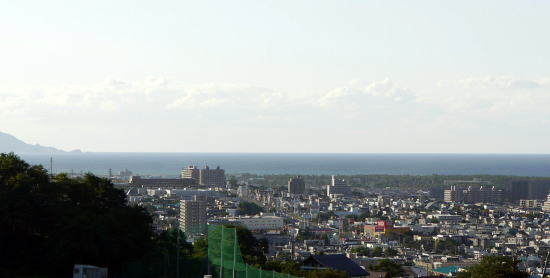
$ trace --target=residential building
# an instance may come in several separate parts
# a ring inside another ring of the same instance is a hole
[[[542,210],[546,212],[550,212],[550,194],[548,194],[547,198],[542,207]]]
[[[331,184],[327,186],[327,196],[332,197],[339,195],[344,196],[350,196],[351,194],[351,187],[347,185],[344,179],[339,179],[334,176],[332,176]]]
[[[490,187],[484,186],[468,186],[465,188],[459,185],[451,185],[450,189],[444,190],[444,201],[447,202],[470,203],[501,203],[503,199],[503,190],[495,188],[494,186]]]
[[[249,197],[250,191],[247,185],[240,185],[237,190],[237,193],[240,198],[248,199],[247,198]]]
[[[300,268],[306,270],[316,270],[330,268],[339,271],[345,272],[348,277],[352,277],[359,278],[368,277],[369,273],[352,260],[347,257],[343,254],[331,254],[329,255],[312,255],[302,262]]]
[[[180,188],[189,186],[196,185],[196,180],[187,178],[143,178],[140,176],[131,176],[129,179],[129,184],[133,186],[138,186],[146,188]]]
[[[514,180],[509,183],[506,193],[506,199],[514,203],[521,199],[532,200],[544,200],[546,196],[550,193],[550,180]]]
[[[181,178],[194,179],[197,181],[198,184],[200,177],[200,170],[197,166],[193,165],[191,165],[181,170]]]
[[[181,230],[187,234],[191,235],[195,235],[206,234],[207,230],[206,202],[202,201],[194,200],[181,200],[180,203],[180,221],[179,225]]]
[[[381,235],[385,235],[389,233],[405,233],[410,231],[410,228],[406,226],[402,227],[397,227],[393,225],[390,221],[382,220],[378,220],[375,225],[365,225],[364,228],[364,234],[369,237],[378,237]]]
[[[260,215],[256,216],[252,216],[231,218],[227,219],[231,222],[242,225],[248,229],[253,231],[262,230],[281,230],[284,226],[284,219],[281,217],[270,215]]]
[[[304,181],[300,176],[292,178],[288,181],[288,193],[291,195],[300,195],[305,194],[305,183]]]
[[[218,167],[214,169],[210,169],[209,166],[204,167],[206,168],[200,170],[199,175],[199,184],[202,185],[212,187],[225,187],[226,183],[225,170],[221,169],[220,169],[219,165]]]

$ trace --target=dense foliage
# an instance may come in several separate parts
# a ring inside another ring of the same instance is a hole
[[[456,277],[463,278],[484,278],[488,277],[497,278],[520,278],[529,277],[528,273],[518,270],[518,261],[513,260],[512,258],[501,256],[490,256],[482,259],[480,264],[469,268],[467,271],[461,272]]]
[[[383,259],[381,260],[380,260],[375,264],[370,267],[371,270],[378,271],[387,272],[386,277],[390,278],[391,277],[399,277],[403,275],[405,273],[400,264],[391,261],[391,260],[387,259]]]
[[[0,154],[0,244],[2,251],[0,255],[0,268],[4,273],[21,274],[56,274],[71,273],[74,263],[104,266],[115,272],[120,271],[123,264],[130,261],[140,259],[151,247],[153,243],[152,239],[151,218],[143,208],[127,206],[124,191],[115,189],[109,181],[89,174],[80,179],[71,179],[63,174],[50,178],[43,167],[29,165],[14,154]]]
[[[240,202],[238,206],[239,214],[242,215],[256,215],[264,211],[262,207],[255,203],[251,202]]]

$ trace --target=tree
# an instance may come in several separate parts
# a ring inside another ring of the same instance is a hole
[[[402,269],[400,264],[394,262],[388,259],[383,259],[379,261],[376,264],[371,266],[370,269],[377,271],[382,271],[387,272],[386,278],[387,277],[397,277],[404,274],[404,270]]]
[[[364,247],[362,246],[360,247],[354,247],[350,249],[351,254],[352,253],[356,253],[357,255],[364,256],[369,256],[370,254],[370,249],[368,247]]]
[[[229,224],[224,227],[232,228],[236,228],[237,238],[242,256],[245,263],[252,265],[261,266],[265,264],[266,258],[264,254],[268,251],[268,243],[265,239],[257,240],[253,235],[251,231],[241,226],[231,225]]]
[[[383,249],[380,247],[375,247],[372,249],[371,256],[374,257],[382,257],[383,255]]]
[[[384,251],[384,256],[387,257],[393,257],[397,255],[398,254],[397,250],[390,248],[386,248]]]
[[[0,270],[4,270],[12,276],[31,275],[35,274],[69,276],[74,264],[89,264],[108,267],[110,273],[120,273],[127,263],[141,259],[153,245],[152,218],[143,207],[127,206],[125,192],[114,188],[110,181],[90,174],[78,179],[70,179],[64,173],[51,178],[42,166],[31,166],[12,153],[0,155],[0,245],[2,249],[0,253]]]
[[[261,207],[255,203],[251,202],[240,202],[238,206],[240,216],[241,215],[254,215],[259,214],[259,213],[264,211],[262,207]]]
[[[520,278],[529,277],[528,273],[520,271],[517,266],[519,262],[514,260],[511,258],[503,256],[491,256],[483,258],[479,264],[472,267],[463,272],[459,272],[457,277],[462,278],[483,278],[487,277],[496,278]]]

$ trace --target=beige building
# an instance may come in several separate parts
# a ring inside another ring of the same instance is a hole
[[[180,203],[180,213],[179,226],[182,231],[189,235],[193,235],[206,234],[207,232],[206,202],[202,201],[192,200],[181,200]]]
[[[194,165],[192,165],[182,169],[181,174],[181,178],[194,179],[199,183],[200,173],[200,171],[198,167]]]
[[[197,184],[209,187],[225,187],[226,183],[225,171],[219,167],[212,169],[207,166],[203,169],[199,169],[196,165],[192,165],[182,169],[181,174],[181,179],[191,179],[195,180]]]
[[[544,203],[542,207],[542,210],[546,212],[550,212],[550,193],[547,197],[547,199]]]

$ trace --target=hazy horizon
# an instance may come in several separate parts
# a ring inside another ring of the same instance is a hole
[[[329,153],[466,154],[548,154],[550,134],[550,36],[545,35],[550,27],[550,2],[546,1],[299,1],[237,1],[225,2],[165,1],[161,2],[123,1],[55,1],[15,1],[4,3],[0,13],[2,43],[0,49],[0,129],[26,142],[68,150],[79,149],[92,152]]]

